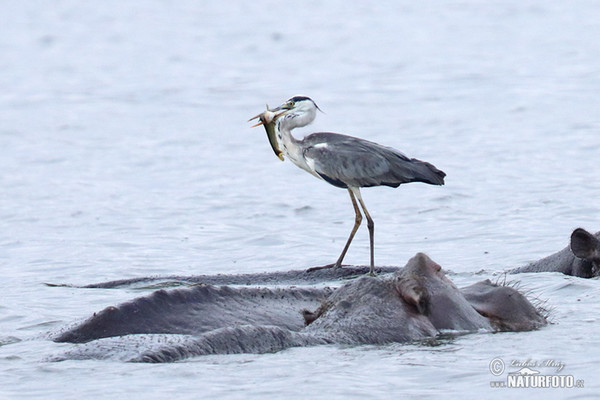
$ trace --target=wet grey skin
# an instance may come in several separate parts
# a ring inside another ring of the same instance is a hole
[[[260,121],[257,125],[264,125],[271,145],[276,155],[283,160],[285,156],[298,167],[336,187],[347,189],[355,212],[355,222],[343,250],[335,263],[319,268],[340,267],[352,241],[362,221],[361,207],[367,220],[370,245],[370,275],[374,276],[374,223],[361,196],[360,188],[378,186],[387,186],[396,188],[403,183],[419,182],[435,185],[443,185],[446,174],[428,162],[408,157],[398,150],[359,138],[330,132],[321,132],[310,134],[300,141],[291,134],[292,129],[303,127],[313,122],[319,109],[313,100],[305,96],[295,96],[276,108],[255,116],[251,120],[259,117]]]
[[[158,291],[115,307],[108,307],[82,322],[50,335],[55,342],[79,343],[73,348],[49,360],[56,361],[71,359],[112,359],[136,362],[170,362],[208,354],[261,353],[277,351],[292,347],[331,344],[349,345],[403,343],[435,338],[441,331],[449,330],[462,333],[489,331],[522,331],[536,329],[546,324],[545,316],[520,293],[511,287],[496,285],[487,280],[459,290],[446,276],[441,267],[423,253],[417,253],[402,269],[375,277],[365,275],[349,281],[338,288],[316,287],[253,288],[205,285]]]
[[[584,278],[591,278],[600,276],[600,232],[592,234],[582,228],[577,228],[571,234],[569,246],[558,252],[549,256],[524,266],[508,271],[512,273],[539,272],[559,272],[568,275]]]

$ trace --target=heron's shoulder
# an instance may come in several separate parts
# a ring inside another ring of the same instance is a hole
[[[305,150],[326,150],[339,151],[363,152],[384,157],[392,156],[403,158],[407,158],[404,154],[396,149],[379,144],[365,139],[337,133],[327,132],[318,132],[308,135],[303,139],[302,144]]]
[[[376,143],[360,138],[342,134],[330,132],[316,132],[318,133],[313,133],[305,137],[302,142],[305,148],[313,146],[321,147],[325,147],[325,145],[336,146],[351,146],[357,149],[365,147],[385,147]]]
[[[306,136],[302,142],[306,145],[313,145],[323,143],[336,143],[345,142],[351,139],[357,139],[350,136],[337,133],[329,132],[317,132]]]

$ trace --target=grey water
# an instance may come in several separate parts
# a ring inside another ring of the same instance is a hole
[[[538,331],[523,333],[475,334],[424,344],[298,348],[275,353],[201,357],[167,365],[144,365],[105,361],[47,362],[43,359],[74,346],[47,341],[47,334],[102,309],[151,292],[147,289],[82,289],[45,283],[82,285],[116,279],[151,276],[262,272],[305,268],[335,261],[352,226],[353,212],[347,194],[274,157],[262,128],[249,129],[248,118],[299,93],[312,97],[324,112],[306,132],[325,130],[360,136],[433,163],[448,174],[445,187],[416,184],[363,190],[363,197],[376,223],[376,264],[402,266],[415,252],[424,251],[442,265],[459,287],[485,278],[504,280],[502,272],[564,248],[573,227],[600,230],[600,3],[593,1],[382,1],[376,2],[170,1],[108,2],[49,1],[5,1],[0,6],[0,360],[0,398],[252,398],[501,398],[525,395],[540,398],[590,398],[599,394],[600,336],[600,282],[547,273],[516,276],[525,291],[546,302],[553,323]],[[545,375],[571,375],[585,387],[564,389],[491,388],[528,361]],[[364,226],[358,233],[345,261],[354,265],[368,263],[368,236]],[[490,363],[500,357],[507,369],[500,377],[490,373]]]

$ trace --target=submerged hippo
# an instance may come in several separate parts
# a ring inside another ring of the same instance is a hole
[[[570,240],[570,245],[564,249],[554,254],[522,267],[511,270],[510,273],[536,272],[560,272],[569,275],[585,278],[590,278],[600,276],[600,232],[592,234],[581,228],[577,228],[572,232]]]
[[[395,272],[377,277],[365,276],[353,280],[336,289],[326,288],[238,288],[201,285],[184,289],[161,290],[116,307],[110,307],[94,315],[79,325],[55,335],[54,341],[83,343],[54,360],[91,358],[115,358],[126,361],[151,362],[168,362],[205,354],[250,353],[270,352],[292,347],[325,344],[378,344],[415,341],[434,337],[444,330],[464,332],[483,331],[519,331],[536,329],[546,324],[545,316],[521,294],[511,287],[497,285],[486,280],[459,290],[446,276],[440,266],[424,254],[420,253],[409,260],[405,267]]]

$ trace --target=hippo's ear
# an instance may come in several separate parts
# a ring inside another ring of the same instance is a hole
[[[429,295],[425,287],[413,276],[406,276],[409,274],[402,274],[397,278],[396,285],[396,289],[403,300],[407,303],[415,306],[419,313],[423,315],[429,315],[429,306],[430,302]]]
[[[576,257],[583,259],[589,259],[597,255],[600,250],[600,241],[596,237],[585,230],[581,228],[576,228],[573,232],[571,236],[571,240],[570,244],[571,250]]]

